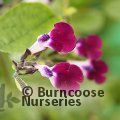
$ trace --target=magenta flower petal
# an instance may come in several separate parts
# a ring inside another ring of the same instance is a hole
[[[76,50],[79,55],[86,57],[90,59],[98,59],[102,56],[102,52],[100,48],[102,47],[102,40],[98,37],[100,36],[93,35],[91,35],[85,38],[81,38],[77,41]]]
[[[92,51],[88,52],[88,58],[92,59],[96,60],[94,59],[99,59],[102,55],[102,51],[100,50],[90,50]]]
[[[89,35],[86,39],[86,41],[88,45],[89,46],[93,48],[95,48],[100,49],[102,46],[102,41],[99,36],[95,35]]]
[[[105,82],[106,81],[106,77],[102,75],[97,75],[95,79],[95,81],[96,83],[101,84]]]
[[[91,80],[95,79],[95,72],[93,71],[87,71],[87,78]]]
[[[85,56],[86,58],[87,54],[87,49],[88,49],[86,45],[86,42],[84,38],[80,38],[77,42],[76,47],[77,53],[82,56]]]
[[[91,61],[92,64],[93,65],[95,70],[100,73],[106,73],[108,71],[108,67],[104,61],[100,60],[96,61],[95,60]]]
[[[76,44],[76,40],[73,29],[68,23],[62,22],[58,22],[60,23],[56,23],[54,26],[53,30],[51,30],[50,35],[50,40],[51,40],[49,44],[50,47],[59,52],[66,53],[71,52],[74,48]]]
[[[66,62],[63,62],[56,64],[53,68],[52,70],[55,75],[52,79],[51,82],[53,85],[54,86],[59,89],[64,90],[74,90],[79,89],[80,85],[80,84],[83,80],[83,75],[81,70],[78,66],[71,64],[70,64]]]
[[[97,60],[96,62],[96,60],[92,60],[91,63],[92,69],[88,69],[86,70],[87,72],[87,78],[93,80],[97,81],[95,82],[98,83],[103,83],[105,80],[106,79],[104,75],[106,75],[104,74],[108,72],[108,67],[105,62],[101,60]]]
[[[53,29],[47,34],[45,34],[38,36],[37,40],[32,46],[28,48],[31,53],[31,54],[35,54],[46,49],[47,47],[52,49],[58,52],[60,52],[65,54],[72,51],[75,47],[76,43],[76,40],[73,29],[68,23],[62,22],[57,23],[55,24]]]

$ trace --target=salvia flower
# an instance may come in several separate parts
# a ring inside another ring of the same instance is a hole
[[[84,76],[91,80],[93,80],[97,83],[99,84],[104,83],[106,79],[105,75],[108,71],[108,67],[105,62],[100,59],[102,55],[102,49],[101,51],[102,45],[102,41],[99,36],[95,35],[90,35],[84,38],[79,38],[77,42],[76,43],[76,38],[74,34],[73,28],[68,23],[64,22],[61,22],[54,24],[54,27],[49,33],[38,36],[37,40],[35,42],[31,47],[27,48],[23,55],[21,56],[20,60],[21,61],[17,63],[13,61],[15,65],[16,69],[16,73],[14,75],[15,80],[18,81],[15,83],[20,85],[18,87],[21,91],[23,87],[24,86],[28,85],[24,83],[18,76],[18,75],[27,74],[32,74],[36,72],[37,71],[39,71],[43,77],[47,77],[55,88],[68,91],[69,90],[78,90],[80,86],[81,83],[83,82]],[[50,67],[46,65],[41,65],[36,63],[36,59],[35,58],[35,62],[27,62],[25,61],[28,56],[32,54],[36,56],[36,58],[37,58],[41,51],[46,50],[44,49],[49,48],[57,52],[61,53],[66,54],[74,50],[77,54],[83,57],[85,57],[88,59],[85,61],[75,61],[61,62],[56,64],[52,67]]]
[[[57,88],[61,90],[75,90],[79,89],[80,85],[80,84],[83,80],[83,75],[81,69],[77,66],[73,64],[71,64],[67,62],[61,62],[57,64],[52,67],[48,67],[44,66],[44,67],[40,65],[36,65],[35,67],[40,71],[41,75],[42,75],[49,78],[51,82],[52,85]]]
[[[47,47],[52,49],[58,52],[62,53],[66,53],[70,52],[74,49],[76,44],[76,40],[73,29],[68,23],[63,22],[59,22],[59,23],[54,24],[54,28],[47,34],[40,35],[37,39],[37,41],[28,49],[30,50],[32,54],[34,54],[43,50],[47,48]]]
[[[99,84],[104,83],[106,79],[105,75],[108,71],[108,67],[104,61],[100,60],[88,60],[83,62],[77,61],[69,61],[72,63],[79,66],[81,69],[85,77],[86,76],[88,79],[93,80],[97,83]]]
[[[101,57],[102,53],[101,49],[102,45],[102,41],[99,36],[95,35],[90,35],[84,38],[79,38],[79,40],[77,42],[75,50],[78,55],[91,59],[99,59]]]

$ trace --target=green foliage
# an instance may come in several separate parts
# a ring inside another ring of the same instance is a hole
[[[104,6],[105,11],[109,17],[110,18],[116,20],[118,20],[119,19],[120,21],[120,0],[114,0],[110,1],[110,0],[106,2]]]
[[[20,101],[18,98],[14,97],[13,97],[12,96],[11,101],[15,103],[19,103]]]
[[[8,101],[8,106],[9,108],[13,108],[13,106],[12,102]]]
[[[48,8],[44,5],[37,3],[21,3],[16,7],[10,10],[10,11],[0,18],[0,50],[4,52],[12,53],[21,52],[23,51],[33,43],[36,39],[38,35],[48,32],[53,26],[54,23],[60,20],[60,19],[53,14],[50,10],[49,8]]]
[[[110,74],[114,75],[118,75],[119,77],[120,60],[120,43],[119,45],[120,41],[120,33],[119,35],[120,27],[120,22],[117,22],[111,25],[111,23],[110,25],[109,23],[105,30],[104,34],[102,34],[103,43],[104,45],[103,49],[104,53],[104,57],[106,60],[109,66],[110,70],[110,72],[109,70]]]
[[[78,10],[75,14],[72,14],[74,15],[70,17],[70,21],[73,25],[78,35],[83,34],[87,34],[94,33],[100,31],[103,26],[105,21],[104,16],[101,11],[100,11],[93,9],[80,9],[82,10]]]
[[[95,6],[93,7],[100,6],[103,1],[104,0],[69,0],[69,5],[75,7],[75,8],[86,7],[92,7]]]
[[[12,96],[12,92],[10,92],[7,96],[7,100],[10,100]]]
[[[117,79],[116,77],[116,80],[114,80],[113,84],[110,84],[108,90],[109,95],[113,101],[116,105],[120,104],[120,96],[119,98],[120,94],[120,88],[119,90],[120,86],[119,78]]]

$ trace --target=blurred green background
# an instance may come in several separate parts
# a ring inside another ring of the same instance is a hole
[[[93,82],[87,80],[81,85],[81,89],[97,89],[95,90],[103,89],[105,92],[105,96],[102,98],[81,98],[82,104],[80,107],[22,107],[20,103],[8,106],[7,103],[4,106],[4,110],[0,110],[0,120],[24,120],[28,119],[33,120],[62,120],[60,119],[70,120],[120,120],[120,0],[23,0],[25,1],[17,0],[0,0],[0,86],[3,82],[5,85],[5,96],[11,92],[17,98],[21,99],[21,94],[16,87],[13,77],[14,70],[12,68],[12,64],[11,60],[19,60],[20,55],[24,52],[24,50],[32,44],[35,40],[38,35],[47,32],[52,28],[54,23],[63,20],[65,20],[73,25],[75,32],[77,37],[92,34],[96,34],[100,35],[103,41],[103,49],[104,53],[103,58],[109,66],[109,71],[107,75],[106,83],[102,85],[98,85]],[[37,73],[32,76],[30,75],[22,77],[30,86],[35,87],[40,86],[44,86],[51,89],[53,88],[48,79],[44,79]],[[46,53],[42,55],[44,59],[49,59],[46,54],[50,53]],[[22,2],[29,2],[32,1],[29,5]],[[36,1],[38,3],[32,3]]]

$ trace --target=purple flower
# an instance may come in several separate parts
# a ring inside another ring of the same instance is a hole
[[[50,79],[52,85],[57,88],[61,90],[75,90],[79,89],[80,85],[80,84],[83,80],[83,75],[81,70],[78,66],[71,64],[67,62],[62,62],[60,63],[59,63],[53,66],[54,67],[50,67],[43,65],[35,65],[35,66],[40,72],[42,76],[47,77]]]
[[[50,38],[51,40],[49,46],[50,44],[50,47],[59,52],[66,53],[67,53],[73,50],[76,44],[76,40],[73,29],[68,23],[62,22],[58,22],[60,23],[56,23],[54,26],[54,28],[50,33]]]
[[[44,34],[38,37],[37,40],[29,49],[30,50],[32,54],[34,54],[43,50],[47,48],[47,47],[52,49],[58,52],[62,53],[66,53],[70,52],[74,49],[76,44],[76,40],[73,29],[68,23],[62,22],[57,23],[55,24],[53,29],[47,34]]]
[[[92,60],[91,62],[90,60],[91,68],[93,69],[89,69],[87,70],[86,68],[87,74],[87,78],[91,80],[95,80],[95,82],[99,84],[104,83],[106,79],[105,74],[106,73],[108,72],[108,67],[104,61],[100,60]]]
[[[76,45],[76,49],[75,49],[77,53],[78,54],[87,58],[92,59],[99,59],[101,57],[102,53],[101,49],[102,45],[102,41],[99,36],[95,35],[89,35],[91,36],[87,36],[86,38],[79,38],[79,40],[78,40]]]
[[[100,60],[88,60],[83,62],[79,61],[70,61],[70,63],[72,63],[80,67],[85,77],[86,76],[88,79],[93,80],[97,83],[99,84],[104,83],[106,79],[105,75],[108,71],[108,67],[104,61]]]
[[[51,80],[52,85],[57,88],[63,90],[75,90],[79,89],[80,85],[80,84],[83,80],[83,75],[81,69],[77,66],[73,64],[71,64],[67,62],[63,62],[56,64],[52,69],[52,70],[54,74],[54,75]]]

